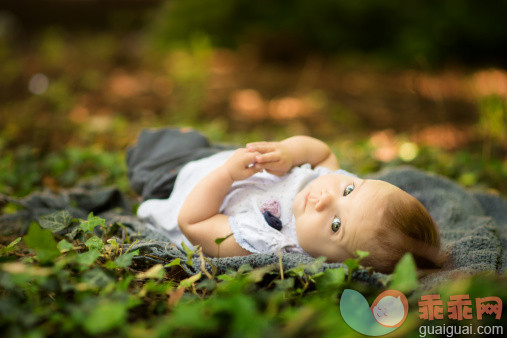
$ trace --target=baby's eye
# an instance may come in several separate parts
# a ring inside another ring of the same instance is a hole
[[[345,188],[344,193],[343,195],[345,196],[349,195],[354,189],[356,187],[352,184],[349,185]]]
[[[333,232],[337,232],[339,229],[341,225],[341,221],[336,217],[333,218],[335,219],[333,219],[331,228]]]

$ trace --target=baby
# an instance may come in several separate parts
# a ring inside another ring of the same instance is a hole
[[[184,241],[188,245],[200,245],[206,255],[217,257],[244,255],[279,251],[304,253],[313,257],[325,256],[329,262],[341,262],[353,256],[357,249],[371,253],[360,262],[381,272],[391,272],[395,264],[404,253],[411,251],[420,267],[430,267],[434,253],[439,251],[439,234],[435,224],[425,208],[418,200],[400,189],[386,182],[376,180],[362,179],[339,168],[338,161],[328,146],[320,140],[306,136],[295,136],[279,142],[256,142],[234,151],[225,151],[209,157],[186,164],[179,173],[170,198],[163,200],[147,200],[139,206],[138,215],[165,228],[176,245]],[[218,245],[215,239],[228,237]]]

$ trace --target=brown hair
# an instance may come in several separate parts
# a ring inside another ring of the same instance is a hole
[[[444,258],[440,251],[440,237],[437,225],[421,202],[414,197],[404,192],[402,193],[393,193],[388,196],[380,226],[375,227],[374,234],[376,241],[376,250],[372,250],[369,255],[361,261],[362,265],[371,266],[377,271],[387,273],[391,273],[399,259],[407,252],[411,252],[419,269],[434,269],[440,267]]]

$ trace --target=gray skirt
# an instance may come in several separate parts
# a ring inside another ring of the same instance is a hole
[[[208,139],[200,133],[190,129],[168,128],[150,130],[143,130],[138,137],[137,143],[129,147],[126,156],[128,179],[133,190],[145,200],[150,199],[164,199],[169,197],[173,189],[176,178],[181,168],[188,162],[210,156],[220,151],[237,148],[229,145],[211,145]]]

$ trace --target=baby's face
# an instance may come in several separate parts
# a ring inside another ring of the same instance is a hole
[[[376,242],[373,236],[373,229],[380,225],[384,207],[389,200],[390,194],[407,194],[400,189],[386,182],[375,180],[362,179],[338,174],[329,174],[320,177],[311,182],[301,191],[296,195],[293,206],[296,223],[296,231],[299,244],[311,257],[326,256],[329,261],[342,261],[352,256],[356,249],[368,251]]]

